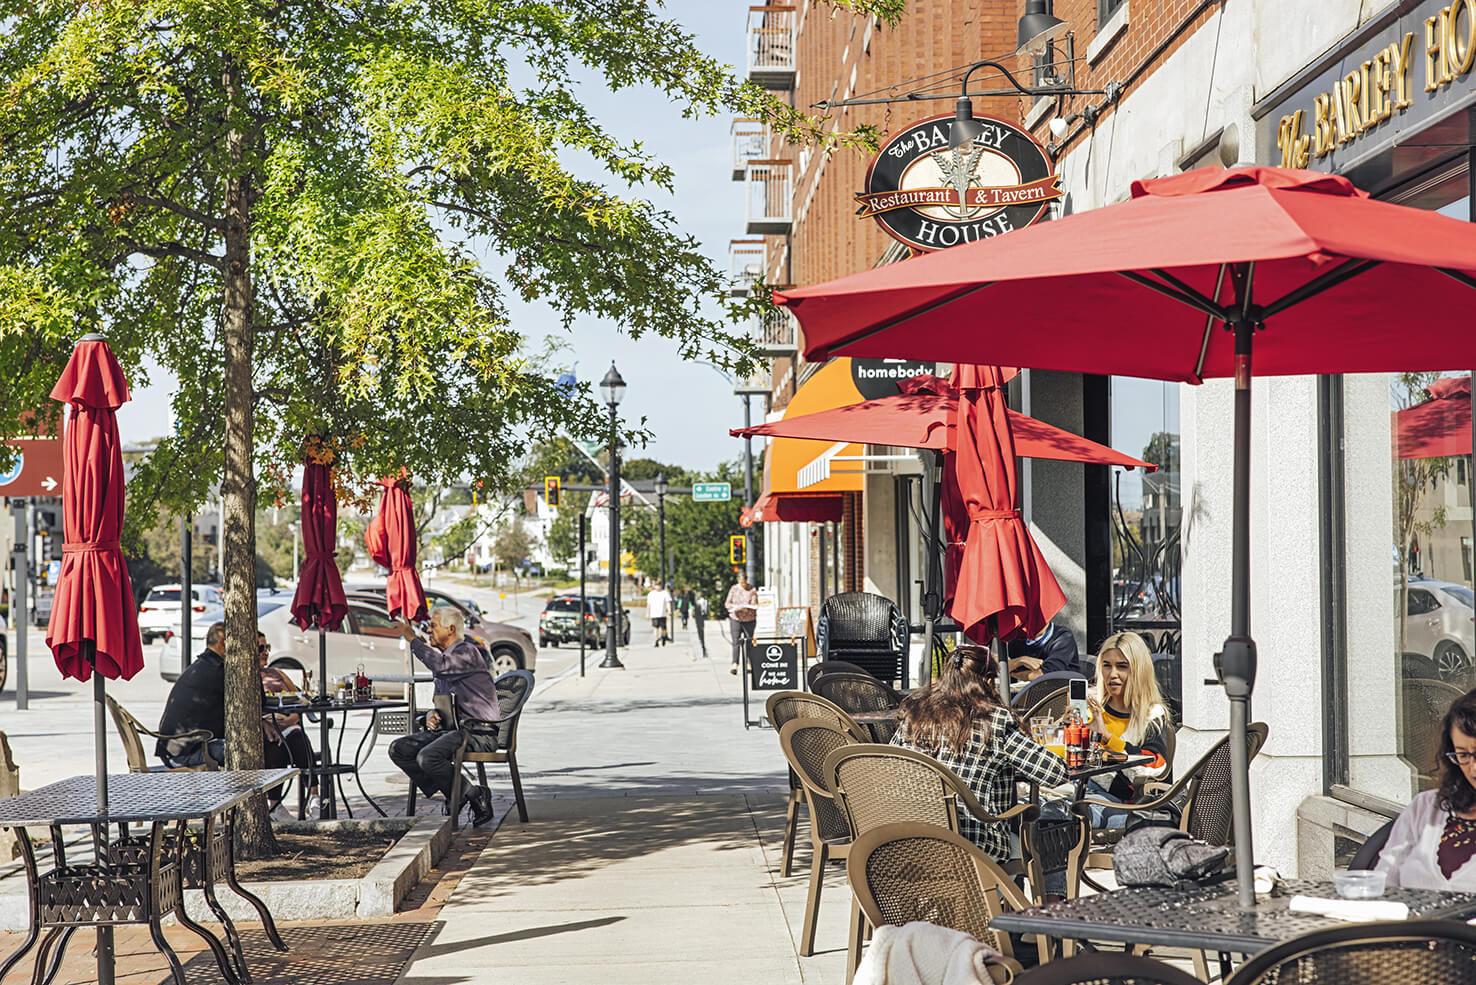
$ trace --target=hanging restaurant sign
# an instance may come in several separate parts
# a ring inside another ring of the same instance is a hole
[[[973,142],[952,150],[948,147],[954,118],[950,113],[922,120],[888,138],[867,173],[866,191],[856,194],[859,218],[873,218],[886,233],[917,252],[932,251],[987,238],[1035,223],[1044,213],[1050,201],[1063,197],[1052,163],[1044,148],[1027,132],[996,118],[975,117],[982,130]]]

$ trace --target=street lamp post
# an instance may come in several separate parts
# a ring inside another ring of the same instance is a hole
[[[619,526],[620,496],[619,445],[617,427],[617,409],[627,386],[612,361],[611,367],[598,386],[610,411],[610,432],[609,505],[610,515],[609,538],[609,569],[607,647],[606,657],[599,666],[603,668],[624,669],[617,652],[621,624],[619,594],[620,531]]]
[[[669,486],[663,472],[659,473],[654,482],[654,491],[657,497],[658,507],[658,518],[661,582],[662,587],[669,591],[664,526],[664,497],[668,491]]]

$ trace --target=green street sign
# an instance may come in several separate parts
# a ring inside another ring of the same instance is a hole
[[[726,502],[731,500],[731,485],[727,482],[695,483],[692,488],[692,500],[698,502]]]

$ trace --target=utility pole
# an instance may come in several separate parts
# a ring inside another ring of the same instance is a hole
[[[750,509],[754,506],[753,485],[753,463],[751,437],[744,437],[744,500],[746,508]],[[749,585],[755,584],[755,567],[752,537],[752,528],[744,528],[746,575]],[[744,428],[751,428],[751,394],[743,393],[744,411]]]
[[[622,622],[620,604],[620,532],[619,519],[621,491],[617,408],[627,386],[612,362],[610,369],[601,381],[600,388],[610,410],[609,527],[609,561],[607,654],[599,667],[610,669],[624,669],[617,651]]]

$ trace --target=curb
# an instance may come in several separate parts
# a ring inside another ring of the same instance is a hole
[[[276,825],[281,831],[330,830],[347,827],[385,833],[404,832],[397,842],[371,870],[359,879],[244,882],[243,887],[262,899],[276,922],[307,920],[335,920],[391,916],[408,893],[442,859],[451,842],[450,818],[435,816],[363,820],[345,819],[321,822],[287,822]],[[23,894],[0,896],[0,931],[26,930],[29,925],[28,898]],[[257,910],[223,884],[217,884],[216,899],[234,922],[254,923],[260,920]],[[185,891],[185,912],[196,922],[218,922],[206,903],[201,889]],[[176,922],[171,915],[164,923]]]

